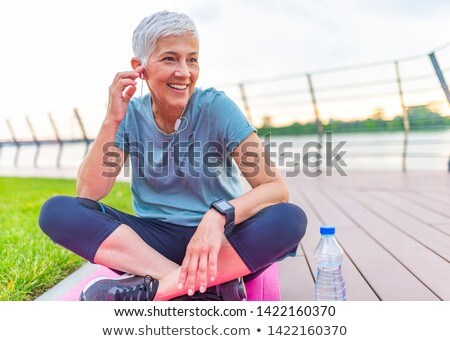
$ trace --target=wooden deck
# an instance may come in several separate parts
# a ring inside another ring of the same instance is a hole
[[[306,234],[301,243],[296,257],[290,257],[279,263],[281,292],[282,301],[299,300],[314,300],[314,279],[316,275],[316,264],[312,253],[320,238],[319,230],[321,225],[334,225],[336,229],[336,236],[344,251],[343,273],[347,286],[347,299],[353,301],[394,300],[392,301],[450,300],[450,173],[442,172],[411,172],[404,174],[400,172],[354,172],[345,177],[337,175],[312,178],[302,175],[286,179],[290,190],[290,200],[304,209],[308,217],[308,226]],[[248,183],[243,184],[249,189]]]
[[[347,300],[428,300],[450,300],[450,174],[445,172],[410,172],[405,174],[398,172],[357,172],[345,177],[338,175],[309,178],[303,175],[287,179],[290,190],[290,201],[302,207],[308,215],[308,230],[299,247],[297,256],[289,258],[280,263],[280,272],[282,300],[314,300],[314,278],[316,274],[316,266],[313,253],[320,237],[319,229],[321,225],[334,225],[336,229],[336,236],[345,253],[343,265],[343,271],[347,286]]]

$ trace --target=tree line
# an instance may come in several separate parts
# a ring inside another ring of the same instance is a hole
[[[404,130],[403,115],[398,115],[391,119],[385,119],[382,109],[377,109],[372,116],[364,120],[360,120],[346,121],[330,119],[328,123],[322,124],[324,131],[332,131],[336,133],[369,132],[379,132],[400,131]],[[427,105],[408,107],[407,112],[410,128],[412,130],[429,130],[446,129],[450,128],[450,117],[441,114]],[[288,126],[278,127],[271,126],[270,120],[266,115],[263,126],[258,129],[258,134],[262,136],[270,132],[273,135],[292,135],[317,134],[317,122],[310,122],[303,124],[296,122]]]

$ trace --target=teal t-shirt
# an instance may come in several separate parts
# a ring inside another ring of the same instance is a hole
[[[119,126],[115,140],[115,146],[128,153],[131,166],[131,187],[135,214],[140,217],[151,218],[188,227],[197,227],[212,202],[221,199],[230,200],[242,194],[239,170],[231,155],[235,147],[256,130],[248,121],[236,104],[225,94],[212,88],[204,89],[196,88],[189,101],[181,119],[181,125],[175,133],[167,134],[157,128],[151,108],[150,94],[140,98],[131,98],[125,117]]]

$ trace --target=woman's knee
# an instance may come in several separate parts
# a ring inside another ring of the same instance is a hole
[[[49,199],[45,202],[41,208],[39,218],[39,225],[43,232],[51,238],[56,241],[58,235],[64,232],[61,230],[65,221],[67,221],[68,216],[73,210],[76,204],[76,198],[68,196],[54,196]]]
[[[306,215],[300,207],[290,203],[280,203],[269,207],[263,210],[254,217],[232,231],[228,232],[228,239],[238,252],[247,265],[253,272],[263,268],[272,263],[294,254],[302,237],[304,236],[306,230],[307,220]]]
[[[278,218],[279,223],[275,228],[291,242],[298,244],[305,234],[307,225],[307,217],[304,211],[298,206],[294,204],[290,203],[282,203],[274,206],[273,208],[274,212]]]
[[[93,261],[97,249],[100,244],[120,223],[114,220],[114,218],[103,212],[100,204],[93,200],[86,198],[63,196],[56,196],[47,200],[44,204],[41,209],[39,220],[39,224],[44,233],[48,235],[53,241],[86,259]]]

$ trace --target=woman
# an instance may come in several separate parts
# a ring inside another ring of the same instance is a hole
[[[133,42],[134,56],[131,61],[132,71],[118,73],[109,89],[109,103],[106,115],[96,139],[77,173],[77,198],[62,196],[50,198],[42,207],[39,223],[43,231],[58,243],[90,261],[127,273],[117,279],[97,279],[87,285],[81,296],[81,300],[140,300],[203,299],[236,300],[245,298],[240,277],[255,277],[273,263],[295,253],[306,228],[306,216],[299,207],[288,203],[288,191],[283,178],[272,164],[265,159],[259,138],[240,110],[224,93],[211,89],[194,88],[199,75],[199,39],[194,23],[186,15],[163,11],[145,18],[134,31]],[[127,157],[131,161],[133,205],[136,216],[126,214],[99,202],[109,193]],[[145,81],[150,93],[142,98],[134,98],[138,77]],[[239,177],[240,170],[253,189],[243,195]]]

